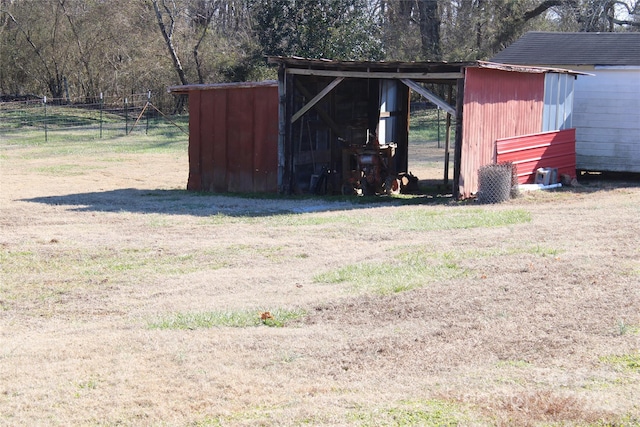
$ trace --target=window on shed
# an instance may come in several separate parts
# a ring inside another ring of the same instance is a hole
[[[544,100],[543,119],[542,132],[567,129],[572,127],[572,121],[574,89],[574,85],[575,77],[569,74],[551,73],[545,74]]]

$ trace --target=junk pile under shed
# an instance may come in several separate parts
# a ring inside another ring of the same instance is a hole
[[[458,198],[473,197],[478,191],[478,170],[485,165],[507,160],[516,166],[519,181],[533,182],[537,168],[554,167],[575,178],[575,152],[571,150],[571,142],[558,148],[559,141],[572,136],[564,133],[560,139],[547,137],[547,133],[571,129],[573,81],[579,73],[549,68],[513,66],[479,61],[455,63],[437,62],[364,62],[317,60],[300,58],[270,57],[268,62],[278,66],[278,82],[176,86],[168,89],[173,93],[189,95],[190,127],[188,189],[221,192],[277,192],[286,194],[390,194],[416,187],[415,178],[408,173],[408,165],[411,148],[409,142],[410,92],[414,91],[455,118],[455,141],[451,145],[447,139],[444,152],[446,166],[450,150],[454,150],[452,195]],[[503,139],[513,137],[545,141],[546,148],[521,151],[519,156],[509,149],[509,159],[504,160]]]

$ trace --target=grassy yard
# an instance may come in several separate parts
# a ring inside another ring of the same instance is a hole
[[[411,144],[422,144],[426,143],[431,144],[434,142],[441,147],[445,147],[446,117],[446,112],[436,109],[417,109],[410,112],[410,130],[409,139]],[[451,119],[450,142],[452,148],[454,146],[455,136],[455,119]]]
[[[75,133],[43,144],[28,130],[1,130],[0,142],[0,426],[30,425],[223,426],[640,426],[640,182],[585,179],[582,187],[530,193],[496,206],[425,196],[386,198],[240,196],[185,192],[188,173],[187,136],[169,128],[142,134],[98,140]],[[427,164],[430,159],[414,158],[415,164]]]
[[[188,116],[163,117],[149,106],[148,113],[142,114],[140,108],[136,111],[131,111],[126,114],[122,111],[99,110],[96,106],[90,108],[50,105],[45,109],[42,104],[2,103],[0,107],[0,137],[13,143],[26,144],[53,143],[73,141],[80,143],[95,140],[116,141],[128,134],[132,136],[144,138],[148,136],[167,141],[176,141],[185,136],[188,128]]]

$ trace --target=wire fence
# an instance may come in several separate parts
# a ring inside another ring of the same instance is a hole
[[[454,117],[449,117],[449,136],[447,133],[447,113],[426,102],[412,102],[410,109],[411,113],[410,122],[409,143],[435,143],[438,148],[446,148],[447,135],[449,142],[449,148],[452,149],[455,144],[455,137],[456,121]]]
[[[164,102],[164,100],[155,98],[151,92],[134,94],[125,98],[100,96],[96,99],[89,102],[74,102],[68,99],[52,99],[45,97],[28,96],[21,99],[0,102],[0,136],[29,135],[29,140],[40,140],[45,142],[68,137],[73,134],[80,135],[85,139],[104,139],[144,134],[166,127],[176,127],[188,134],[187,125],[188,115],[181,116],[167,115],[156,107],[156,102]]]
[[[13,140],[19,139],[29,142],[43,142],[74,139],[107,139],[167,131],[173,133],[188,135],[188,112],[181,114],[167,114],[163,111],[175,110],[176,98],[172,95],[163,94],[155,95],[150,92],[132,94],[126,97],[100,96],[93,100],[52,99],[47,97],[30,96],[14,97],[0,97],[0,139]],[[410,144],[435,144],[439,148],[446,148],[446,114],[438,109],[432,107],[425,103],[411,103]],[[453,149],[455,137],[455,118],[450,123],[449,148]]]

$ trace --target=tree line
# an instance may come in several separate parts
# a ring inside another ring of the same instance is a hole
[[[0,0],[0,95],[38,94],[56,98],[95,100],[102,92],[123,97],[132,92],[148,91],[165,92],[168,85],[258,80],[275,77],[275,71],[266,65],[265,56],[274,55],[347,60],[456,61],[487,59],[529,30],[566,31],[640,31],[640,0],[92,0]]]

